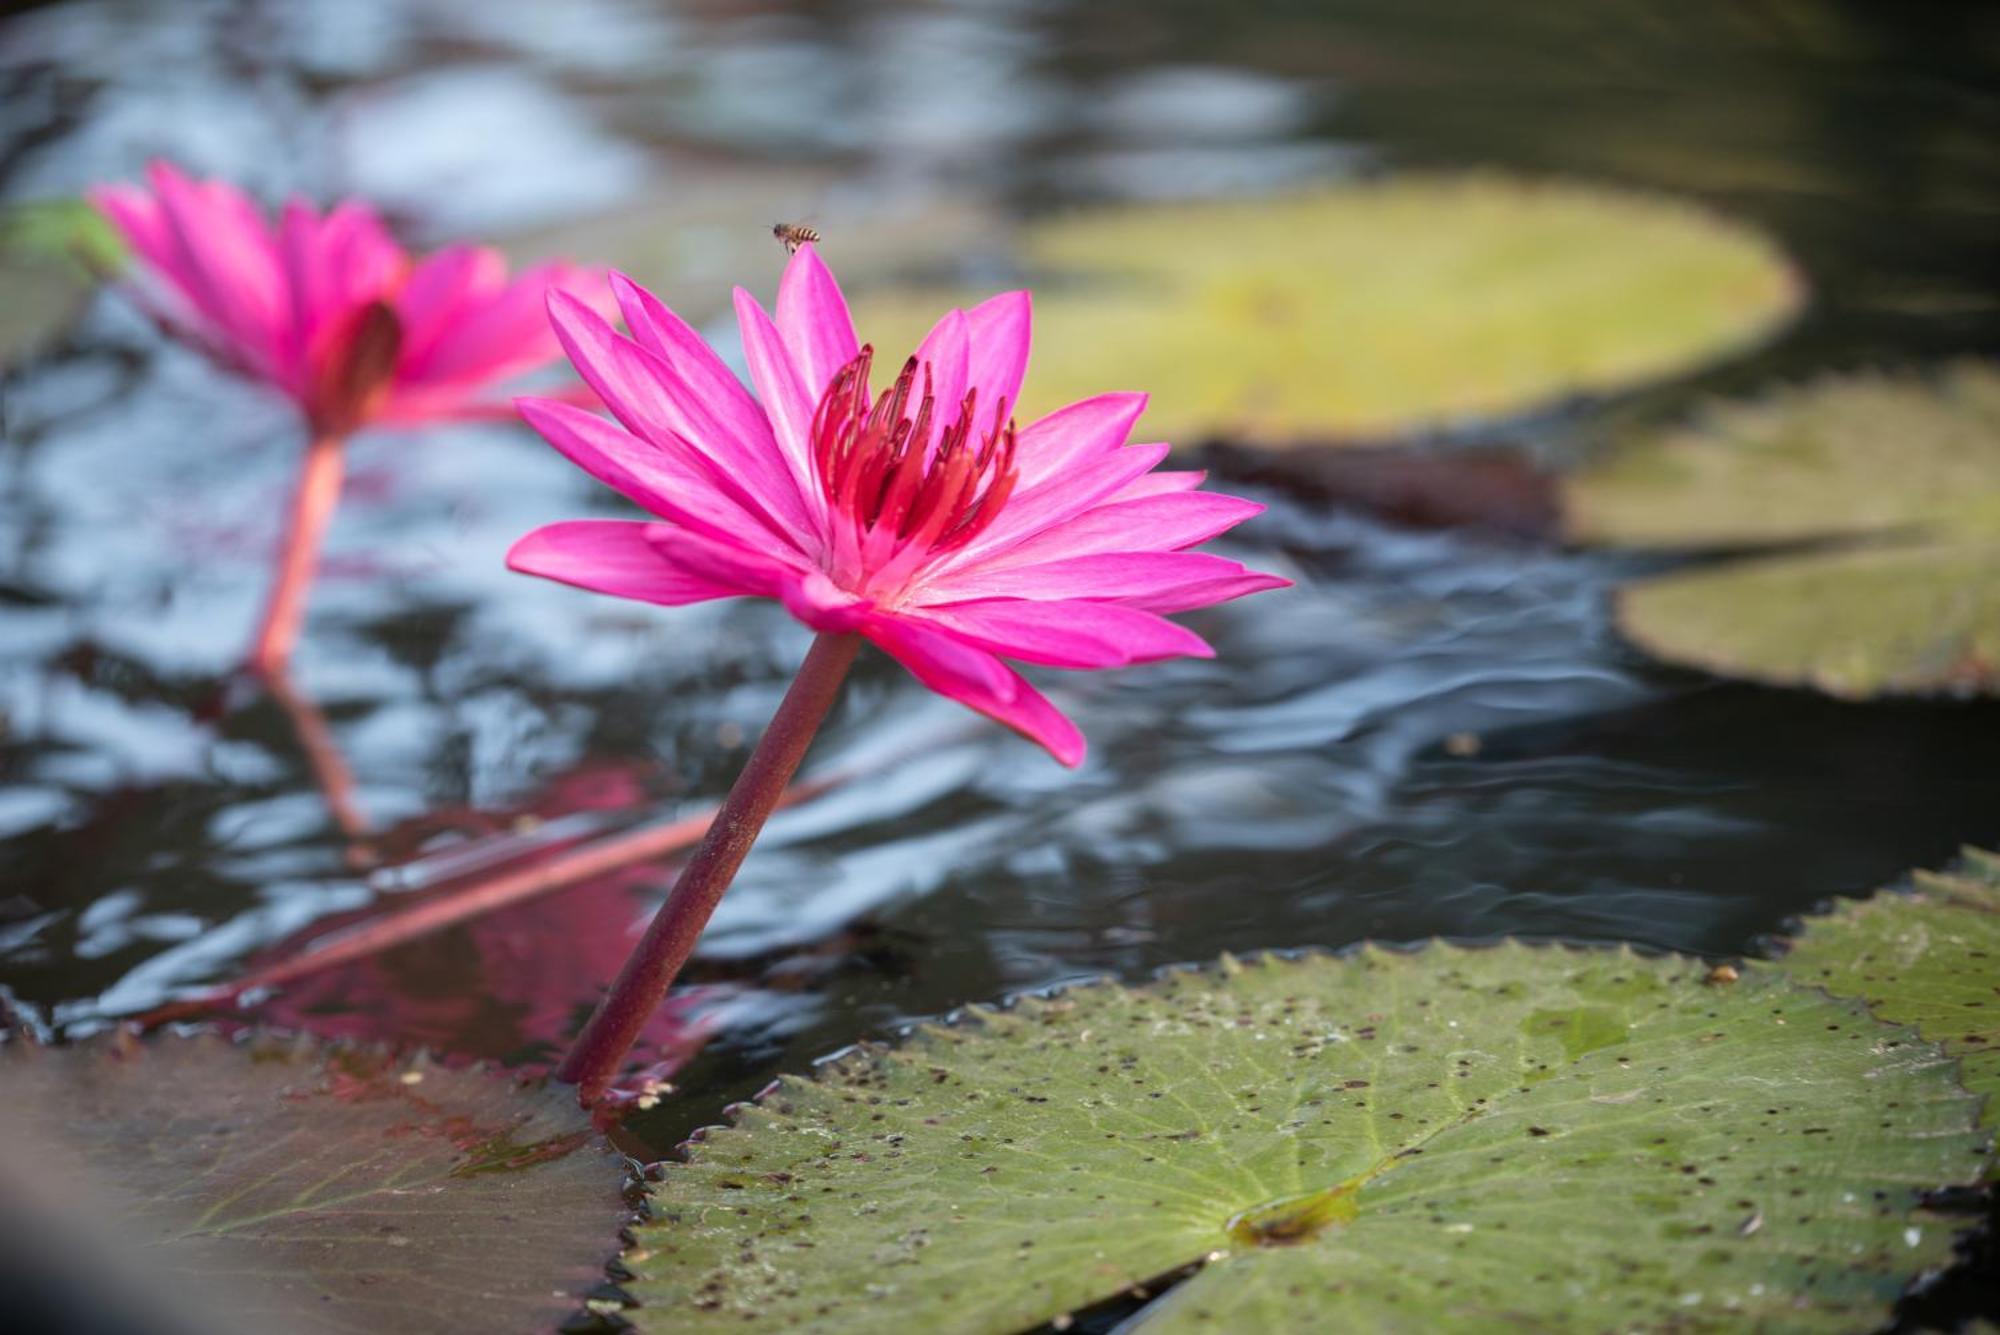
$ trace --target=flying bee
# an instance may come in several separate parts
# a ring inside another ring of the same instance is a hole
[[[773,225],[772,234],[786,249],[788,253],[794,253],[804,244],[819,242],[822,238],[820,232],[814,227],[801,223],[789,223],[781,222]]]

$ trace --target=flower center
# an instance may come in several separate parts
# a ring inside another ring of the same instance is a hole
[[[872,345],[866,347],[836,374],[816,409],[812,432],[815,465],[833,518],[833,576],[855,592],[897,584],[933,556],[961,549],[996,519],[1016,484],[1015,427],[1004,398],[997,404],[984,434],[974,441],[978,388],[968,389],[953,420],[932,435],[938,414],[929,367],[911,356],[891,388],[871,398]]]

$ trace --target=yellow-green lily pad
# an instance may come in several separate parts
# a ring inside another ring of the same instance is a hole
[[[1689,958],[1507,945],[1232,962],[1140,987],[1088,986],[920,1030],[900,1046],[855,1048],[808,1079],[785,1079],[669,1165],[626,1263],[641,1330],[937,1330],[1004,1335],[1198,1267],[1123,1328],[1134,1331],[1770,1329],[1849,1331],[1880,1325],[1910,1278],[1949,1259],[1954,1225],[1919,1208],[1927,1188],[1978,1180],[1988,1155],[1975,1100],[1939,1047],[1771,968],[1751,967],[1726,984]]]
[[[1716,550],[1737,556],[1633,583],[1617,596],[1617,623],[1632,643],[1665,660],[1746,679],[1811,687],[1839,696],[2000,692],[2000,367],[1964,361],[1930,374],[1880,373],[1832,377],[1747,402],[1715,405],[1688,427],[1631,443],[1566,483],[1567,529],[1576,539],[1645,549]]]
[[[1617,621],[1628,640],[1657,657],[1724,675],[1780,685],[1804,685],[1843,698],[1946,692],[1970,694],[2000,692],[2000,541],[1988,544],[1869,547],[1807,555],[1734,562],[1634,583],[1617,594]]]
[[[1022,409],[1025,418],[1104,390],[1141,389],[1154,396],[1142,432],[1183,445],[1214,439],[1282,445],[1375,439],[1465,419],[1514,413],[1684,372],[1765,339],[1800,308],[1804,285],[1781,253],[1760,234],[1682,201],[1603,188],[1476,175],[1407,177],[1252,200],[1135,206],[1072,212],[1023,226],[1014,259],[1036,298],[1035,351]],[[985,292],[915,285],[863,290],[854,307],[860,337],[899,357],[946,305],[971,303]]]

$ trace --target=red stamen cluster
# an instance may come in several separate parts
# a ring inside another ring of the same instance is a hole
[[[992,523],[1015,487],[1015,427],[1004,399],[997,405],[990,429],[976,447],[971,443],[978,388],[966,392],[956,417],[929,446],[936,409],[928,366],[922,366],[923,388],[912,415],[910,408],[921,364],[910,357],[891,388],[871,400],[869,382],[873,350],[868,345],[836,375],[816,409],[812,435],[816,466],[830,507],[854,521],[857,538],[892,539],[896,551],[916,545],[935,553],[961,548]]]

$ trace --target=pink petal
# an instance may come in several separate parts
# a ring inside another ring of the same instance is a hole
[[[246,358],[231,346],[234,340],[199,302],[200,276],[186,270],[178,246],[158,201],[140,186],[107,185],[89,191],[90,202],[117,228],[146,268],[140,283],[136,284],[135,298],[145,310],[227,364],[244,367]]]
[[[867,637],[904,665],[922,684],[1011,728],[1048,749],[1059,762],[1072,768],[1081,763],[1086,750],[1081,732],[1024,679],[989,654],[947,632],[902,617],[877,616],[863,630]]]
[[[286,371],[297,393],[310,393],[317,369],[331,355],[337,342],[350,336],[357,310],[369,302],[389,296],[400,286],[409,262],[372,210],[354,202],[341,203],[323,217],[310,205],[295,198],[284,207],[278,234],[278,259],[291,295],[293,326],[289,333]],[[406,324],[399,362],[407,355],[409,331]]]
[[[537,529],[516,542],[506,557],[509,569],[611,595],[671,606],[742,595],[743,589],[685,570],[672,563],[645,535],[660,525],[633,521],[585,520],[554,523]]]
[[[350,307],[390,295],[407,277],[410,259],[390,235],[381,218],[369,206],[346,200],[329,211],[322,224],[318,244],[323,253],[321,261],[329,282],[324,300],[334,307]]]
[[[696,452],[677,441],[656,444],[634,436],[598,416],[572,405],[549,399],[523,398],[516,405],[523,419],[570,461],[648,510],[684,526],[723,539],[741,541],[744,534],[764,534],[766,542],[778,536],[744,507],[739,497],[716,483],[714,474]]]
[[[817,474],[812,462],[810,437],[812,418],[818,402],[807,391],[779,333],[755,298],[739,287],[733,293],[740,334],[754,386],[768,418],[781,453],[802,496],[818,497]]]
[[[966,312],[970,336],[969,384],[978,388],[982,416],[998,411],[998,404],[1006,403],[1010,415],[1018,404],[1030,352],[1032,313],[1031,295],[1025,290],[999,294]]]
[[[940,567],[939,579],[957,579],[957,573],[977,567],[1013,546],[1066,523],[1117,492],[1164,460],[1170,448],[1164,444],[1124,446],[1111,452],[1081,460],[1060,478],[1011,498],[990,528]],[[1136,541],[1126,544],[1122,550],[1144,549],[1154,544]]]
[[[149,177],[162,209],[178,273],[192,303],[230,336],[240,353],[254,363],[274,371],[280,362],[280,330],[289,326],[290,311],[281,285],[271,232],[249,197],[223,182],[196,182],[163,161],[149,165]]]
[[[1195,633],[1149,612],[1105,602],[990,599],[923,608],[922,618],[963,637],[982,648],[1003,657],[1073,669],[1101,669],[1183,656],[1213,658],[1213,649]]]
[[[947,312],[936,324],[916,350],[916,359],[929,368],[931,391],[935,397],[938,427],[946,426],[957,419],[961,402],[969,385],[970,363],[970,326],[964,311],[954,309]],[[985,403],[982,411],[991,412],[994,406]],[[900,370],[900,366],[888,366],[890,372]],[[924,382],[919,374],[919,394]]]
[[[1017,450],[1019,477],[1017,491],[1023,493],[1060,477],[1082,459],[1123,447],[1147,403],[1147,395],[1127,393],[1110,393],[1073,403],[1032,423],[1018,433]]]
[[[303,391],[307,366],[319,326],[328,307],[328,282],[319,241],[323,224],[316,209],[308,201],[295,197],[287,201],[280,212],[277,247],[279,261],[291,299],[293,311],[292,326],[285,355],[286,368],[293,384]]]
[[[1207,477],[1206,471],[1155,471],[1135,480],[1111,499],[1118,501],[1128,501],[1193,490],[1201,486]]]
[[[776,326],[807,394],[816,401],[830,385],[836,373],[856,356],[860,348],[843,294],[813,245],[803,245],[793,254],[781,281],[776,304]]]
[[[446,247],[416,265],[394,303],[403,330],[399,365],[404,375],[419,379],[428,373],[432,357],[464,305],[476,297],[486,297],[505,282],[505,258],[492,248],[457,245]]]
[[[666,450],[680,450],[705,467],[714,489],[734,498],[745,511],[760,516],[773,533],[801,552],[817,542],[817,521],[810,517],[782,462],[760,447],[760,439],[743,439],[735,429],[739,423],[724,415],[730,406],[713,404],[699,397],[670,363],[615,333],[603,319],[568,292],[555,291],[548,296],[550,320],[577,371],[629,430]]]
[[[1259,513],[1265,508],[1256,502],[1217,493],[1179,491],[1123,500],[1133,488],[1129,485],[1110,500],[980,562],[991,567],[1044,563],[1080,555],[1115,552],[1180,550],[1207,541]]]
[[[152,266],[163,271],[169,267],[169,252],[165,221],[156,201],[140,187],[122,183],[111,183],[88,188],[85,197],[123,236],[126,241]]]
[[[516,421],[519,416],[516,399],[472,397],[463,387],[452,385],[436,386],[398,385],[369,420],[385,425],[405,427],[444,422]],[[580,406],[598,406],[598,400],[585,388],[579,387],[575,397],[543,396],[544,401]]]
[[[747,548],[728,538],[720,539],[668,525],[648,525],[646,538],[664,558],[691,575],[736,588],[745,594],[778,599],[800,577],[797,568],[764,551]]]
[[[839,588],[823,571],[814,569],[789,584],[783,592],[783,602],[794,617],[814,630],[843,633],[861,629],[869,619],[873,606],[867,601]]]
[[[159,277],[183,294],[190,292],[196,278],[181,271],[179,255],[158,200],[139,187],[120,184],[95,187],[88,194],[89,200],[121,233],[131,247]]]
[[[598,273],[557,262],[531,268],[489,294],[474,291],[449,324],[427,363],[420,369],[411,365],[409,375],[434,382],[456,384],[469,391],[481,386],[502,383],[557,361],[563,353],[546,314],[547,295],[554,291],[564,291],[600,316],[614,307]]]
[[[1234,561],[1202,552],[1124,552],[1080,556],[1046,563],[963,572],[948,587],[926,588],[922,601],[927,605],[986,597],[1011,597],[1047,600],[1101,599],[1156,612],[1180,611],[1290,584],[1288,580],[1252,571]]]
[[[729,367],[694,329],[644,288],[615,271],[608,280],[633,339],[678,372],[691,394],[707,403],[741,440],[776,456],[777,448],[769,418]]]

